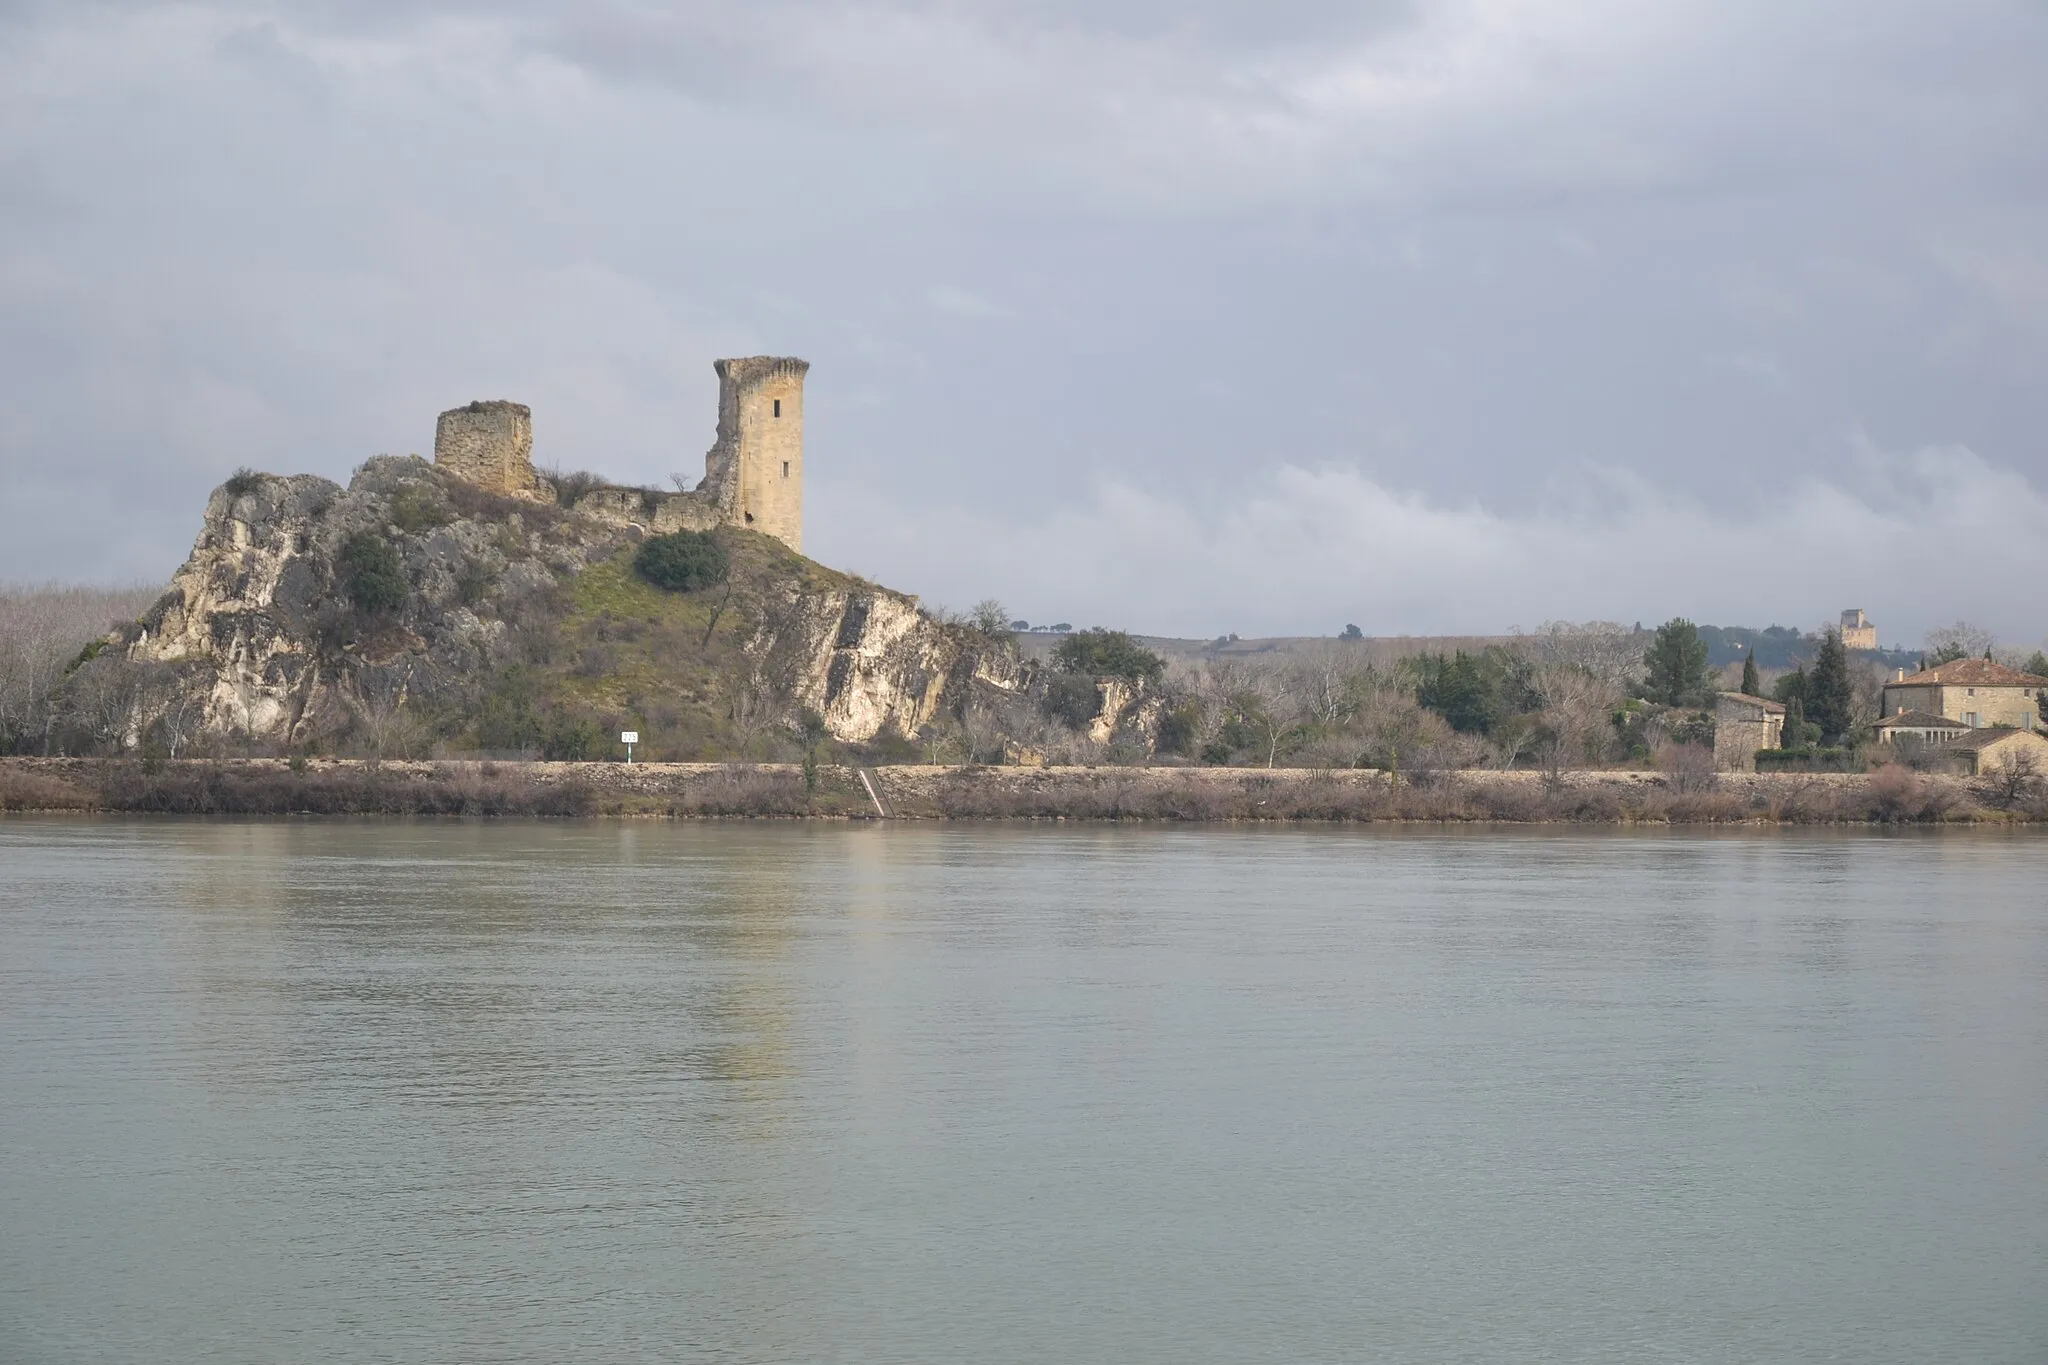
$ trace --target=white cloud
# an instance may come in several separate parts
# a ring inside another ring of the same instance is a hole
[[[1223,632],[1328,634],[1353,621],[1371,633],[1494,632],[1558,617],[1656,621],[1680,614],[1705,623],[1818,625],[1849,604],[1869,609],[1888,642],[1916,642],[1927,628],[1965,615],[2031,639],[2048,570],[2048,497],[2023,475],[1955,446],[1896,456],[1862,448],[1854,483],[1798,479],[1734,512],[1663,494],[1624,472],[1587,471],[1573,503],[1520,512],[1426,498],[1337,465],[1313,470],[1290,465],[1228,507],[1201,510],[1188,497],[1103,477],[1083,499],[1045,519],[1020,522],[958,508],[904,513],[849,489],[828,486],[816,500],[829,516],[813,539],[883,580],[960,599],[992,593],[1026,616],[1201,637]]]

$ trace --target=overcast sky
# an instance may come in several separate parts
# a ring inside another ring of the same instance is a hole
[[[342,478],[366,455],[430,451],[436,412],[477,397],[531,404],[538,460],[640,483],[699,473],[715,425],[713,357],[773,352],[809,358],[806,547],[818,558],[954,607],[995,595],[1023,617],[1186,634],[1489,631],[1555,618],[1809,625],[1861,605],[1891,643],[1963,616],[2030,643],[2048,618],[2048,7],[1986,0],[1463,0],[806,0],[136,4],[0,1],[0,579],[164,579],[188,551],[207,491],[237,465]]]

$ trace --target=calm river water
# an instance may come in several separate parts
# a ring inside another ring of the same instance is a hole
[[[0,821],[0,1361],[471,1362],[2048,1361],[2048,840],[2030,837],[1069,829],[579,823],[213,823]]]

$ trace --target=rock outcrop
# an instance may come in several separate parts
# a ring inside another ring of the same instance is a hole
[[[402,752],[546,751],[552,756],[603,756],[618,727],[642,730],[656,758],[746,753],[757,736],[787,735],[806,711],[840,742],[901,744],[943,728],[972,735],[987,716],[1007,715],[1009,734],[1032,721],[1044,679],[1002,643],[923,611],[915,599],[815,565],[770,537],[726,525],[716,531],[733,559],[727,584],[689,594],[663,593],[633,576],[631,554],[647,535],[716,523],[702,499],[598,485],[559,500],[481,486],[416,457],[380,457],[363,464],[346,488],[318,476],[241,475],[213,492],[191,554],[155,606],[78,674],[105,692],[118,667],[148,680],[123,694],[127,720],[107,733],[132,747],[174,715],[183,735],[275,750]],[[379,545],[404,581],[399,605],[366,608],[351,587],[351,555]],[[1091,730],[1098,742],[1134,732],[1148,701],[1110,684]]]

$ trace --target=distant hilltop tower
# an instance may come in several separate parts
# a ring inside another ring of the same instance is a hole
[[[798,358],[758,356],[714,361],[720,387],[716,440],[706,456],[706,474],[702,487],[715,500],[722,520],[773,536],[800,553],[802,548],[803,388],[809,362]]]
[[[1862,609],[1847,609],[1840,612],[1840,635],[1844,649],[1874,651],[1879,647],[1876,627],[1868,621]]]
[[[435,462],[471,483],[502,492],[523,493],[534,487],[535,479],[531,462],[532,440],[531,410],[527,406],[507,401],[478,401],[439,414],[435,443]]]

